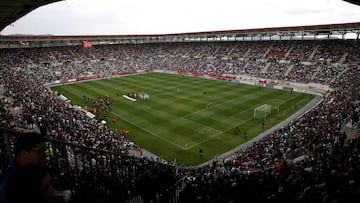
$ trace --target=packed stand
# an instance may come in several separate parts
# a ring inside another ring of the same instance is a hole
[[[273,202],[277,201],[288,202],[358,202],[360,198],[360,150],[360,138],[348,140],[341,130],[344,120],[351,115],[357,106],[356,102],[360,95],[359,83],[360,71],[357,67],[353,67],[339,80],[334,85],[336,90],[324,96],[321,103],[303,116],[253,144],[225,159],[217,160],[210,164],[197,168],[184,170],[184,188],[180,196],[182,202],[241,202],[244,198],[262,202]]]
[[[359,191],[360,185],[359,139],[348,140],[342,132],[343,121],[351,115],[355,120],[360,116],[353,112],[360,97],[359,70],[356,60],[359,56],[350,51],[359,46],[359,42],[337,41],[312,41],[288,43],[280,43],[264,41],[254,42],[230,42],[223,46],[216,43],[186,43],[94,46],[91,50],[78,47],[62,47],[46,48],[49,55],[45,56],[43,51],[37,50],[31,52],[21,49],[0,50],[2,73],[2,83],[10,100],[1,99],[1,110],[2,126],[8,128],[32,126],[35,122],[49,137],[94,148],[127,154],[128,140],[77,110],[71,107],[43,85],[56,80],[64,80],[92,74],[101,74],[122,72],[131,73],[140,70],[158,69],[220,75],[227,74],[246,75],[276,79],[284,79],[297,82],[312,82],[331,86],[336,90],[323,96],[321,103],[298,119],[229,157],[198,168],[180,170],[184,182],[180,202],[239,202],[247,197],[254,200],[265,201],[322,202],[349,202],[360,199]],[[20,107],[22,114],[10,114],[9,109]],[[350,61],[356,65],[346,66],[340,63],[343,58],[345,62]],[[286,63],[279,63],[279,56],[273,56],[279,54]],[[274,51],[272,55],[268,55],[270,51]]]

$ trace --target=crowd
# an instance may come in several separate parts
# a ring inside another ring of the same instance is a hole
[[[243,75],[307,83],[317,83],[330,86],[335,90],[324,94],[320,103],[304,115],[258,141],[225,159],[217,160],[210,164],[193,168],[181,168],[178,175],[183,181],[180,196],[180,202],[239,202],[245,198],[262,201],[327,202],[356,202],[360,200],[360,162],[359,139],[348,139],[342,130],[345,120],[350,117],[358,123],[359,114],[353,110],[359,107],[360,87],[359,52],[355,50],[359,45],[358,41],[333,40],[323,41],[272,41],[216,43],[212,42],[128,45],[113,45],[93,46],[93,50],[79,47],[65,47],[35,48],[30,52],[22,49],[0,50],[0,62],[2,73],[1,83],[4,87],[6,96],[1,99],[1,126],[8,128],[20,127],[30,128],[37,124],[44,134],[52,138],[104,150],[126,154],[129,146],[128,140],[95,120],[89,118],[84,113],[73,108],[43,85],[58,80],[65,80],[88,75],[124,72],[130,73],[142,70],[158,69],[220,75],[224,74]],[[21,113],[16,114],[10,113],[17,107]],[[146,182],[148,171],[143,174]]]
[[[289,202],[356,202],[360,200],[360,153],[359,148],[360,142],[359,138],[349,141],[341,130],[344,120],[353,113],[360,92],[358,79],[360,72],[359,68],[353,68],[347,72],[343,78],[338,80],[334,86],[336,90],[324,96],[322,103],[298,119],[270,134],[246,148],[225,159],[215,161],[208,165],[202,167],[184,171],[186,185],[182,195],[182,202],[198,201],[203,202],[239,202],[246,197],[253,200],[274,202],[278,201]]]

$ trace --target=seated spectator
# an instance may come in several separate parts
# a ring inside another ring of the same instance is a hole
[[[6,198],[8,183],[12,176],[16,173],[19,168],[26,166],[30,164],[42,165],[45,161],[45,155],[46,143],[45,139],[42,135],[32,132],[20,135],[16,141],[15,145],[14,154],[15,152],[15,157],[11,165],[0,178],[0,203],[3,203],[4,199]]]
[[[40,203],[49,203],[54,202],[54,195],[55,191],[51,184],[51,178],[47,170],[44,166],[37,164],[29,164],[25,166],[18,169],[9,180],[8,185],[7,194],[4,202],[7,203],[33,202]]]

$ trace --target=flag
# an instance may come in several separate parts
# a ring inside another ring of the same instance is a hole
[[[88,41],[83,41],[83,47],[86,48],[91,48],[92,46],[92,42]]]

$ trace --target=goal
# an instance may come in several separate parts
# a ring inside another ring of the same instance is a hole
[[[257,118],[264,118],[264,120],[266,120],[266,116],[271,113],[272,107],[272,106],[268,104],[263,104],[265,105],[262,105],[258,107],[254,108],[254,117]]]

